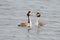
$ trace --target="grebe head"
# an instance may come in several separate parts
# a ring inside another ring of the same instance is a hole
[[[38,12],[37,11],[36,17],[40,17],[42,15]]]
[[[30,10],[29,12],[28,10],[27,16],[31,16],[32,15]]]

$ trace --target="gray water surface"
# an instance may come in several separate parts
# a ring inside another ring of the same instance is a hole
[[[0,0],[0,40],[60,40],[60,0]],[[39,28],[38,32],[37,30],[37,26],[35,26],[36,18],[37,17],[33,16],[31,17],[33,25],[32,28],[33,26],[32,31],[31,29],[29,33],[28,34],[27,28],[18,27],[17,25],[21,23],[22,22],[23,22],[27,21],[27,17],[26,14],[28,10],[31,10],[33,15],[35,15],[35,14],[37,11],[38,9],[40,11],[42,15],[40,19],[41,20],[47,24],[48,25],[41,28]]]

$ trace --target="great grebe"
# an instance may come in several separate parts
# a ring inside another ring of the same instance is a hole
[[[24,23],[19,24],[18,26],[24,27],[28,28],[28,33],[29,31],[30,30],[32,25],[30,16],[32,15],[31,12],[32,11],[28,11],[27,15],[28,19],[28,21]]]
[[[36,24],[38,27],[38,28],[45,25],[45,22],[44,24],[41,20],[40,22],[40,17],[41,15],[38,11],[36,15],[37,19]]]

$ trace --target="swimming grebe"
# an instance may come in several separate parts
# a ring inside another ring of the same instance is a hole
[[[28,28],[28,33],[29,31],[30,30],[32,25],[30,16],[32,15],[31,12],[32,11],[28,11],[27,15],[28,19],[28,21],[24,23],[19,24],[18,26],[24,27]]]
[[[41,23],[40,18],[41,15],[38,11],[36,15],[37,19],[36,24],[38,27],[38,28],[45,25],[46,24],[42,22]]]

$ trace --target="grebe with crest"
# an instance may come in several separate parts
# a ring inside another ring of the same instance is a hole
[[[41,15],[38,11],[36,14],[37,20],[36,19],[36,24],[38,27],[38,28],[42,26],[47,25],[41,21],[40,20]]]
[[[29,10],[27,14],[28,20],[29,21],[22,23],[21,22],[18,26],[24,27],[28,28],[28,33],[31,28],[32,28],[32,24],[30,16],[32,16],[31,10],[30,12]]]

